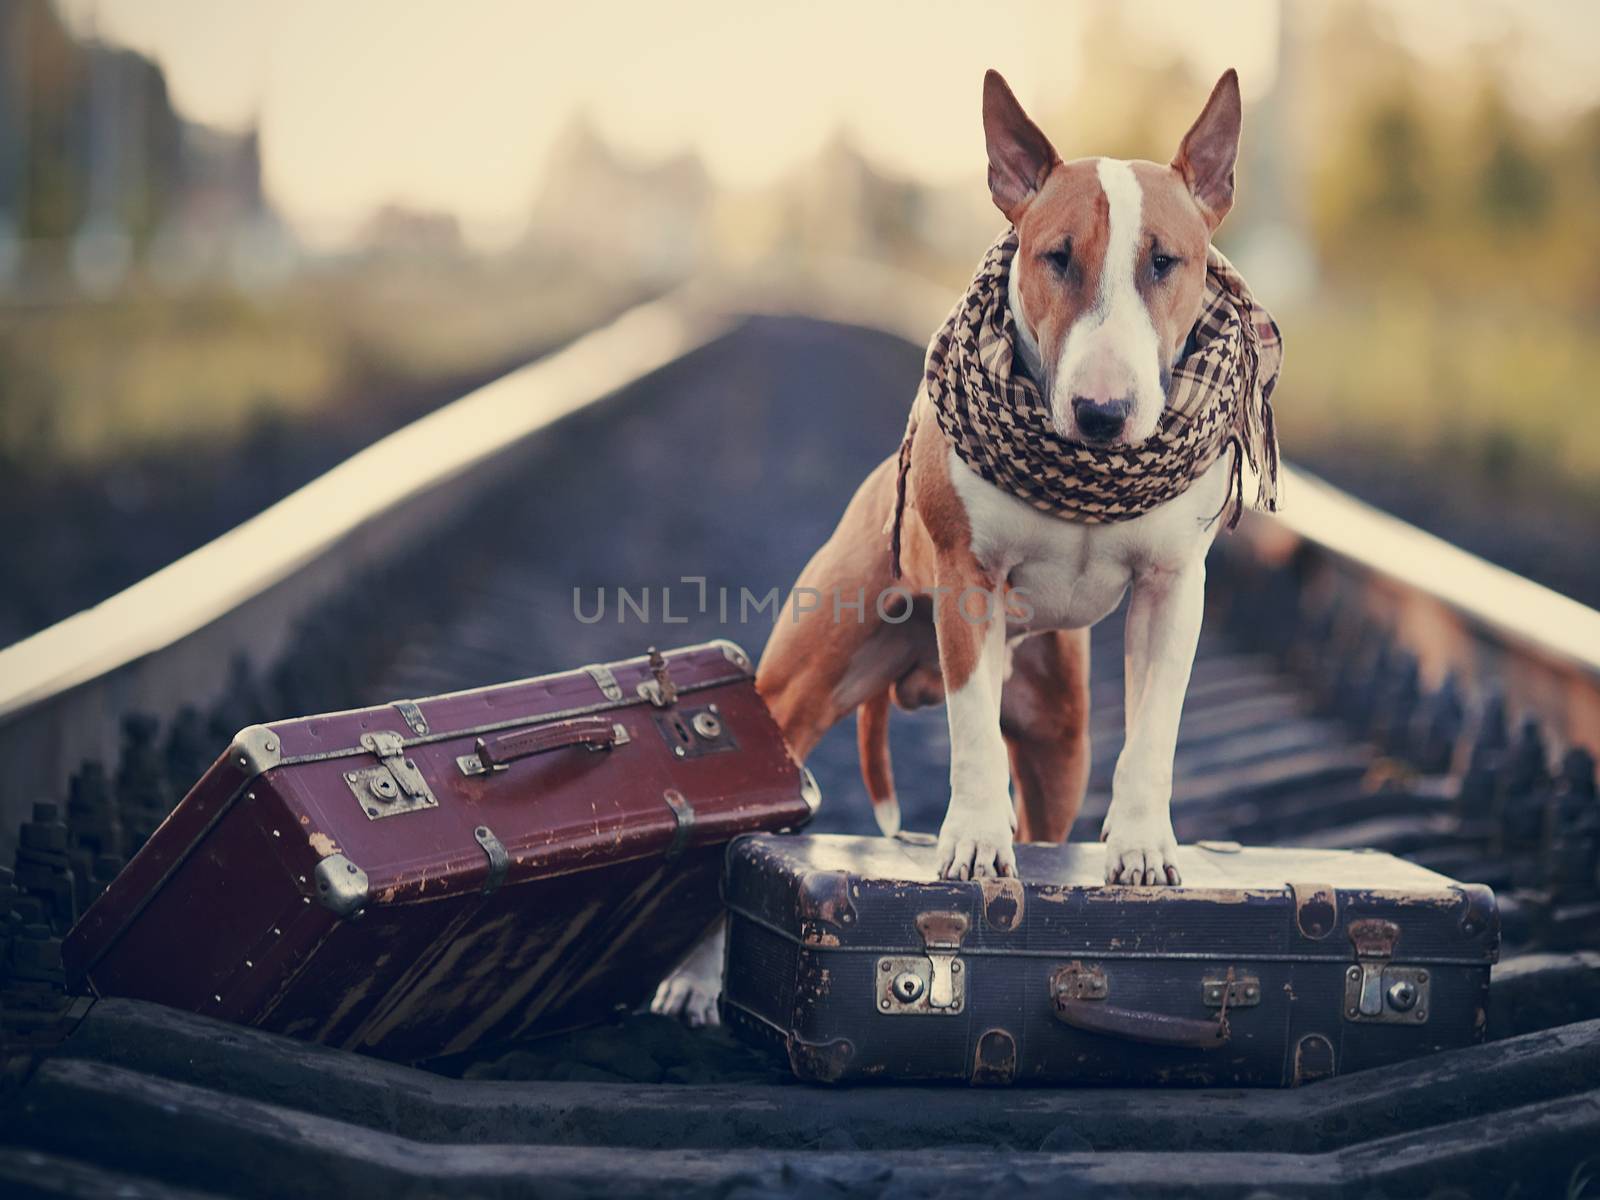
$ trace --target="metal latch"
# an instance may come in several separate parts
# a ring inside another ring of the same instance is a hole
[[[361,735],[360,746],[379,759],[378,766],[345,771],[344,779],[369,820],[377,820],[403,813],[437,806],[437,799],[412,759],[406,756],[404,741],[399,734],[387,731],[374,731]]]
[[[670,862],[679,857],[688,845],[695,820],[695,812],[691,802],[678,789],[670,788],[664,791],[663,798],[673,815],[675,824],[672,840],[665,853],[666,860]]]
[[[490,895],[498,889],[506,876],[509,866],[509,856],[503,844],[487,825],[478,825],[474,831],[474,838],[486,854],[488,861],[488,869],[481,892],[485,896]]]
[[[1376,919],[1365,919],[1350,923],[1349,933],[1358,962],[1347,969],[1344,996],[1344,1014],[1347,1020],[1383,1023],[1417,1023],[1426,1022],[1429,1010],[1430,972],[1424,968],[1397,966],[1391,963],[1400,937],[1400,929],[1394,922]]]
[[[1208,1008],[1244,1008],[1258,1006],[1262,997],[1259,977],[1245,975],[1234,979],[1231,967],[1226,978],[1202,979],[1202,1003]]]
[[[881,957],[878,961],[876,996],[878,1010],[888,1015],[956,1015],[964,1009],[965,977],[962,962],[958,956],[961,943],[970,926],[970,919],[963,914],[950,912],[930,912],[918,915],[916,923],[926,948],[925,955]]]
[[[412,700],[404,699],[395,701],[392,706],[397,709],[413,733],[419,736],[427,735],[431,730],[418,704]]]
[[[1053,998],[1064,998],[1076,1001],[1104,1001],[1109,992],[1108,980],[1102,968],[1094,965],[1086,965],[1079,961],[1074,961],[1055,972],[1051,980],[1051,990]]]
[[[604,697],[610,701],[618,701],[622,699],[622,689],[610,667],[604,664],[594,664],[584,668],[600,689]]]
[[[677,700],[677,687],[671,678],[666,660],[657,648],[652,646],[647,650],[648,664],[652,674],[652,680],[642,681],[636,686],[638,694],[649,701],[656,708],[666,708],[672,706]]]

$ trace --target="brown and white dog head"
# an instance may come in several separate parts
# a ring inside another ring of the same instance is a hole
[[[1237,77],[1231,68],[1222,76],[1170,165],[1099,157],[1063,162],[995,70],[985,77],[983,112],[992,199],[1016,229],[1020,244],[1010,272],[1010,302],[1024,359],[1045,393],[1057,433],[1066,438],[1100,445],[1141,443],[1154,433],[1165,405],[1168,380],[1202,307],[1206,257],[1210,237],[1232,206],[1241,109]]]

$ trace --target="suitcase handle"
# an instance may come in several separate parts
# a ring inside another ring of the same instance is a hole
[[[606,750],[628,741],[626,727],[601,717],[582,717],[488,737],[478,737],[474,748],[483,771],[503,770],[509,763],[518,759],[567,747],[581,745],[593,750]]]
[[[1085,1000],[1057,993],[1054,1010],[1056,1017],[1067,1025],[1089,1032],[1157,1045],[1205,1049],[1217,1048],[1227,1043],[1231,1034],[1226,1020],[1203,1020],[1109,1006],[1099,1000]]]

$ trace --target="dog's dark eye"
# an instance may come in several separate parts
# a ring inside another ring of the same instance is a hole
[[[1175,257],[1161,253],[1154,253],[1151,262],[1153,272],[1156,279],[1163,279],[1179,261]]]
[[[1070,239],[1059,248],[1048,252],[1044,256],[1054,268],[1064,274],[1070,271],[1072,264],[1072,245]]]

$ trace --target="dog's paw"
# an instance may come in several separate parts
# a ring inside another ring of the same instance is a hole
[[[1105,879],[1107,884],[1156,885],[1176,885],[1182,882],[1177,862],[1177,847],[1169,816],[1163,815],[1119,820],[1114,812],[1108,815],[1100,837],[1107,849]]]
[[[721,986],[720,973],[708,977],[701,973],[680,968],[660,983],[650,1006],[651,1013],[679,1019],[692,1028],[720,1025],[717,1003]]]
[[[680,964],[659,985],[650,1006],[652,1013],[676,1018],[693,1028],[720,1025],[718,1001],[721,989],[725,928],[719,919],[690,950]]]
[[[1014,834],[1009,815],[1009,806],[1001,811],[998,818],[959,812],[953,804],[941,828],[936,855],[940,878],[952,880],[999,876],[1015,876],[1017,871],[1014,847]]]

